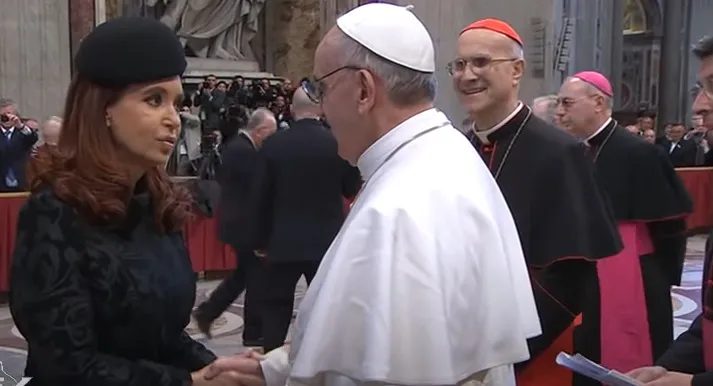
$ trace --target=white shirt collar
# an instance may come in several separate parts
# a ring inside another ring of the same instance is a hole
[[[486,130],[476,130],[474,126],[471,129],[482,144],[489,144],[488,136],[496,131],[502,127],[515,117],[521,110],[524,106],[523,102],[518,102],[517,106],[510,114],[497,124],[491,128]]]
[[[611,117],[606,120],[602,126],[587,138],[584,141],[585,145],[589,145],[589,141],[593,139],[594,138],[606,128],[612,122],[612,118]]]
[[[441,112],[435,108],[432,108],[415,115],[409,118],[386,133],[369,147],[357,160],[357,166],[361,173],[364,180],[367,181],[379,167],[396,148],[420,133],[429,129],[449,123],[448,118]]]

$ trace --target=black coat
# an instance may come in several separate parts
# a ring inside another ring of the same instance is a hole
[[[259,223],[256,236],[257,248],[267,250],[269,260],[274,262],[289,261],[319,261],[338,232],[345,217],[343,202],[343,196],[351,197],[356,194],[361,182],[358,170],[338,156],[336,138],[317,120],[303,119],[295,122],[289,130],[280,131],[266,140],[261,150],[265,160],[258,176],[257,189],[252,196],[259,214],[256,218]]]
[[[249,203],[250,193],[253,189],[254,178],[260,164],[261,156],[254,145],[245,133],[240,132],[222,149],[222,163],[219,168],[217,177],[221,192],[221,201],[219,215],[219,230],[221,241],[242,249],[251,249],[249,242],[249,233],[256,227],[252,219],[254,210]]]
[[[672,142],[666,138],[659,145],[669,156],[671,164],[675,167],[691,167],[696,165],[696,162],[698,147],[694,141],[689,139],[683,139],[676,144],[675,148],[671,152]]]
[[[572,136],[531,114],[531,110],[525,105],[511,120],[488,136],[489,145],[484,144],[470,131],[469,137],[494,175],[513,216],[520,238],[526,262],[530,268],[531,279],[543,333],[528,341],[531,357],[536,358],[542,353],[569,327],[586,303],[586,291],[597,276],[594,260],[614,255],[623,248],[611,210],[604,194],[598,186],[591,166],[584,155],[583,145]],[[518,372],[530,363],[518,364]]]
[[[10,284],[10,310],[17,327],[28,342],[28,355],[25,376],[33,378],[29,385],[36,386],[70,385],[75,386],[169,386],[190,384],[190,373],[202,368],[214,360],[215,356],[185,332],[194,303],[196,286],[195,277],[182,235],[178,232],[167,234],[159,232],[153,224],[150,201],[147,193],[135,195],[130,204],[126,222],[113,228],[90,225],[77,215],[75,209],[62,201],[50,189],[30,196],[19,215],[16,245],[12,260]]]
[[[703,323],[713,323],[711,313],[712,297],[705,294],[711,295],[711,285],[713,278],[711,270],[711,241],[713,237],[712,231],[706,244],[706,258],[704,263],[702,291],[702,303],[704,307],[703,313],[695,319],[687,331],[680,335],[673,343],[667,352],[658,360],[657,364],[671,371],[680,372],[694,375],[692,386],[705,386],[713,384],[713,369],[706,367],[704,359],[704,348],[707,343],[703,335]]]

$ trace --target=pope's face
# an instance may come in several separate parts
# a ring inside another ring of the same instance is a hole
[[[473,29],[462,34],[458,37],[456,59],[450,63],[454,88],[462,104],[468,112],[472,116],[491,109],[495,106],[509,100],[517,91],[516,87],[521,79],[524,67],[524,61],[516,57],[516,53],[519,48],[514,41],[502,35],[492,31],[483,29]]]
[[[337,39],[333,36],[338,32],[333,29],[327,35],[317,48],[315,55],[313,79],[313,87],[317,89],[322,111],[338,143],[339,155],[354,165],[363,150],[363,137],[365,132],[364,121],[360,119],[357,106],[360,90],[356,75],[355,70],[343,66],[339,61],[339,47],[334,43]]]

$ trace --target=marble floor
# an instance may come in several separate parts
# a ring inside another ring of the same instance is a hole
[[[700,311],[700,286],[702,274],[705,237],[701,236],[696,236],[689,239],[682,286],[674,288],[673,292],[675,331],[677,335],[684,331]],[[242,343],[241,334],[243,325],[242,312],[243,297],[235,301],[228,311],[221,316],[215,323],[213,333],[214,337],[210,340],[205,339],[191,323],[187,328],[189,334],[203,343],[218,355],[230,355],[244,350]],[[6,305],[0,305],[0,376],[7,375],[15,379],[21,378],[24,367],[26,351],[26,344],[12,322],[9,310]],[[218,283],[218,281],[203,281],[198,284],[197,302],[204,300]],[[304,280],[299,283],[296,293],[295,308],[299,303],[306,288]]]

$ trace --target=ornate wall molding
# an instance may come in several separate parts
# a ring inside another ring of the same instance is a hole
[[[324,36],[334,25],[338,17],[361,4],[360,0],[320,0],[320,36]]]

